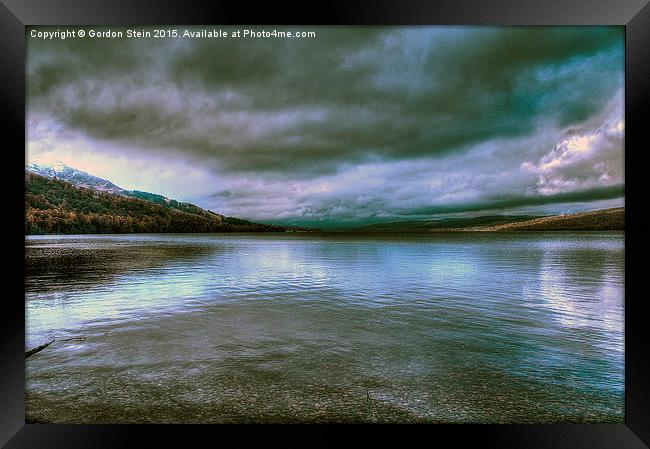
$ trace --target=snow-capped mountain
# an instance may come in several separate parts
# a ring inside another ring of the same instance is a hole
[[[42,164],[32,163],[25,166],[26,171],[48,178],[67,182],[78,187],[86,188],[101,191],[107,193],[120,195],[135,198],[161,205],[167,208],[198,214],[208,214],[225,218],[224,216],[208,210],[205,210],[193,204],[178,201],[159,194],[136,190],[126,190],[116,185],[110,181],[90,174],[81,170],[68,166],[62,162],[58,161],[50,164]],[[227,217],[232,220],[238,220],[231,217]]]
[[[70,167],[59,161],[49,164],[39,164],[33,163],[26,165],[26,170],[48,178],[54,178],[65,181],[80,187],[89,188],[105,192],[117,194],[127,194],[126,190],[116,185],[109,181],[92,175],[86,172]]]
[[[273,225],[255,223],[233,217],[227,217],[189,203],[180,202],[157,194],[134,190],[126,191],[105,180],[60,164],[51,166],[27,165],[25,176],[25,234],[84,234],[160,232],[282,232],[287,228]],[[92,187],[71,188],[73,184],[63,179],[75,180],[77,187],[84,185]],[[117,195],[108,190],[121,189]],[[97,187],[104,191],[97,192]]]

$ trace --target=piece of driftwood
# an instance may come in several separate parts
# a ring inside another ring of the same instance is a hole
[[[54,340],[62,342],[73,341],[85,341],[87,337],[83,336],[81,337],[75,337],[64,339],[56,339]]]
[[[63,339],[53,339],[47,343],[44,344],[36,347],[26,352],[25,353],[25,359],[34,354],[44,349],[51,344],[56,341],[62,342],[75,341],[85,341],[87,337],[83,336],[80,336],[82,337],[74,337]]]
[[[25,359],[34,354],[44,349],[56,340],[54,339],[53,339],[47,343],[43,344],[32,349],[26,352],[25,353]]]

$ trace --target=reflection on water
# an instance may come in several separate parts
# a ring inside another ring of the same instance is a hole
[[[623,422],[623,337],[624,233],[590,233],[460,234],[393,236],[303,235],[161,235],[29,237],[26,241],[26,348],[51,340],[85,336],[85,341],[58,341],[27,360],[27,419],[46,422],[281,422],[346,421],[385,422]]]

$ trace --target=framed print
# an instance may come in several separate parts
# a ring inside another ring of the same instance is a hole
[[[648,349],[642,289],[647,222],[643,210],[646,135],[641,117],[648,107],[650,7],[642,1],[604,1],[541,5],[534,2],[432,2],[323,5],[316,10],[265,8],[255,12],[226,3],[134,2],[4,2],[2,9],[3,96],[9,132],[5,152],[7,312],[4,317],[1,442],[9,447],[101,447],[184,442],[196,436],[279,437],[286,432],[307,441],[344,431],[367,442],[416,436],[498,447],[648,447]]]

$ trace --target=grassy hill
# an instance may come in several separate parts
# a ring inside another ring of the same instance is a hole
[[[503,224],[492,226],[477,227],[471,230],[482,231],[534,231],[567,230],[624,230],[625,226],[624,208],[614,208],[608,209],[563,215],[543,217],[520,222]]]
[[[435,220],[415,221],[393,222],[370,225],[355,229],[354,231],[363,232],[421,232],[441,230],[458,229],[485,226],[490,226],[529,220],[535,218],[539,218],[539,216],[509,216],[499,215],[497,216],[486,216],[467,218],[450,218]]]
[[[217,214],[187,203],[172,202],[160,204],[157,197],[152,201],[75,186],[67,182],[26,172],[25,177],[26,185],[25,200],[26,211],[25,234],[119,233],[178,232],[284,232],[285,228],[279,226],[253,223],[243,220]]]
[[[359,232],[444,232],[465,231],[486,232],[509,231],[527,231],[566,230],[624,230],[624,207],[564,215],[550,216],[511,216],[505,215],[418,221],[394,222],[371,225],[353,230]]]

